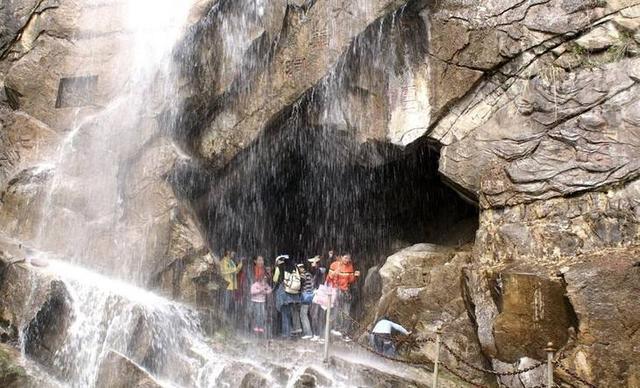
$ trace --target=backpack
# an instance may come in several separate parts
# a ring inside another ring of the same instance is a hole
[[[285,292],[292,294],[296,294],[300,293],[302,281],[301,282],[301,277],[297,269],[293,272],[284,272],[284,282]]]

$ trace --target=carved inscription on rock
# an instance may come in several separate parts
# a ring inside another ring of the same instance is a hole
[[[303,58],[297,58],[285,60],[284,64],[285,70],[285,74],[289,77],[294,77],[295,74],[299,74],[304,70],[307,65],[306,58],[302,57]]]

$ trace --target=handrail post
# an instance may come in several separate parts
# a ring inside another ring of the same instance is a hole
[[[554,354],[555,350],[552,342],[549,342],[546,347],[545,350],[547,354],[547,388],[552,388],[554,384],[553,377],[553,362]]]
[[[325,333],[324,356],[323,360],[325,364],[329,362],[329,345],[330,337],[331,315],[331,309],[333,302],[333,295],[334,291],[332,288],[329,294],[329,303],[326,311],[325,328]]]
[[[437,388],[438,384],[438,376],[439,362],[441,343],[442,326],[438,326],[436,330],[436,352],[434,366],[433,375],[433,379],[432,388]]]

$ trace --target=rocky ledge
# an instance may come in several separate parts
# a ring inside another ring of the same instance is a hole
[[[360,317],[367,326],[384,313],[428,336],[441,323],[447,345],[474,365],[493,370],[523,367],[544,359],[544,348],[550,340],[561,351],[555,373],[558,381],[575,384],[564,368],[600,386],[639,386],[638,248],[640,244],[640,124],[639,85],[640,5],[637,0],[493,0],[482,3],[458,0],[350,1],[276,0],[259,9],[250,1],[198,1],[188,29],[174,53],[177,103],[166,106],[150,97],[144,119],[116,134],[141,147],[117,147],[117,163],[94,162],[99,168],[74,168],[50,199],[52,230],[98,237],[60,247],[61,236],[51,232],[45,245],[64,254],[75,248],[109,258],[105,273],[137,264],[140,284],[156,286],[179,300],[198,304],[197,278],[206,275],[206,251],[232,247],[252,253],[274,254],[284,247],[296,252],[361,247],[360,266],[371,274],[366,284],[368,309]],[[91,156],[93,143],[127,111],[119,109],[110,121],[91,119],[127,82],[111,73],[132,53],[121,48],[132,36],[116,22],[85,26],[80,20],[111,20],[120,2],[104,1],[96,8],[70,2],[24,0],[0,6],[0,216],[3,233],[23,241],[33,240],[38,233],[46,189],[56,174],[48,160],[76,118],[87,118],[74,145]],[[5,278],[21,282],[8,286],[1,317],[5,337],[50,309],[65,311],[67,296],[52,278],[34,281],[38,297],[25,305],[17,302],[29,280],[24,265],[4,265]],[[55,108],[61,80],[90,73],[99,75],[101,82],[91,106]],[[96,193],[103,193],[120,226],[116,231],[105,226]],[[537,373],[499,380],[509,387],[526,387],[541,384]],[[142,259],[112,249],[115,235],[147,253]],[[73,182],[92,181],[98,169],[107,183],[84,190]],[[467,376],[480,384],[495,383],[495,377],[477,370]],[[433,359],[433,344],[426,344],[408,357]],[[443,360],[454,367],[465,367],[447,354]],[[31,326],[48,339],[46,326]],[[50,322],[52,328],[64,327],[65,322]]]

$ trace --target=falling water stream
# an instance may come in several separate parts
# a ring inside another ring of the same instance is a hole
[[[62,261],[50,260],[47,269],[63,281],[70,295],[73,321],[67,331],[67,336],[55,355],[55,364],[67,377],[71,387],[89,387],[95,385],[102,360],[110,350],[117,352],[144,366],[160,380],[169,385],[200,387],[211,386],[207,382],[215,381],[225,362],[225,355],[215,354],[204,338],[196,312],[183,305],[169,301],[150,292]]]
[[[141,287],[149,280],[139,264],[148,254],[146,241],[140,242],[138,233],[130,237],[123,219],[120,166],[158,132],[159,111],[177,103],[171,56],[174,45],[182,36],[189,12],[195,0],[127,0],[119,17],[130,37],[121,41],[126,60],[113,76],[122,80],[120,89],[105,106],[88,116],[80,115],[62,143],[53,161],[41,167],[53,173],[45,200],[40,228],[32,245],[40,250],[59,253],[63,259],[51,259],[44,253],[48,266],[42,270],[64,282],[71,308],[69,325],[59,348],[55,350],[52,368],[66,387],[92,387],[98,384],[101,366],[106,358],[114,352],[136,363],[163,385],[181,387],[202,387],[225,386],[219,379],[239,362],[253,367],[273,383],[275,366],[291,368],[293,375],[282,384],[292,386],[296,376],[310,364],[319,369],[317,351],[289,344],[278,350],[262,349],[231,348],[204,336],[197,310],[163,298]],[[255,23],[260,24],[265,16],[265,0],[243,1],[253,6],[250,23],[243,13],[225,21],[221,28],[225,33],[221,49],[230,60],[222,62],[231,67],[222,70],[223,78],[233,78],[236,74],[245,51],[255,37]],[[349,375],[326,372],[337,386],[351,386]],[[328,122],[339,108],[328,103],[323,111]],[[82,204],[84,218],[73,218],[69,209]],[[337,78],[329,77],[327,90],[340,88]],[[100,6],[102,0],[85,0],[87,7]],[[359,1],[357,6],[367,13],[367,1]],[[296,356],[284,357],[280,352],[284,350]],[[142,241],[154,237],[143,234]]]
[[[143,129],[155,120],[159,106],[174,104],[174,85],[171,79],[171,51],[183,30],[193,0],[129,0],[115,10],[113,22],[121,24],[128,35],[120,41],[120,50],[125,53],[121,66],[111,69],[113,77],[121,80],[122,88],[106,105],[93,114],[78,116],[75,124],[62,141],[52,162],[40,167],[54,172],[44,200],[42,221],[32,245],[48,251],[63,252],[64,260],[49,259],[45,253],[39,254],[48,264],[44,271],[63,281],[69,296],[70,322],[61,345],[54,353],[53,372],[67,385],[73,387],[91,387],[97,384],[101,364],[110,352],[115,352],[137,363],[166,386],[208,387],[213,385],[225,364],[225,356],[216,353],[205,340],[197,312],[188,307],[162,298],[131,283],[146,279],[136,264],[145,255],[144,244],[132,244],[119,222],[121,217],[118,168],[152,136]],[[111,236],[112,247],[107,252],[94,249],[91,243],[105,234]],[[69,210],[79,202],[85,204],[84,212],[86,219],[69,219]],[[85,0],[84,9],[103,7],[101,0]],[[113,278],[95,272],[108,272]],[[95,23],[94,19],[80,23]]]
[[[130,361],[149,374],[157,384],[166,387],[235,387],[248,371],[259,374],[269,386],[293,387],[301,376],[311,368],[326,379],[320,386],[352,387],[362,385],[361,373],[372,373],[361,364],[416,380],[424,376],[409,368],[390,367],[360,350],[337,347],[332,351],[345,362],[337,368],[327,368],[322,365],[321,344],[257,340],[232,336],[225,339],[205,337],[197,312],[188,306],[169,300],[125,282],[110,278],[68,262],[51,258],[46,253],[33,252],[30,259],[47,265],[35,270],[42,275],[50,275],[64,283],[71,309],[69,325],[48,369],[53,373],[46,382],[48,387],[89,387],[121,386],[121,379],[127,379],[126,371],[118,369],[116,375],[100,376],[111,354]]]
[[[41,222],[32,245],[45,250],[64,254],[68,260],[141,285],[148,281],[150,271],[145,271],[144,263],[153,261],[150,248],[156,239],[153,216],[147,209],[140,209],[135,215],[125,214],[126,190],[138,183],[125,178],[131,160],[161,133],[163,110],[178,104],[173,68],[172,49],[184,31],[193,0],[132,0],[121,2],[106,3],[100,0],[83,0],[80,14],[104,8],[110,23],[120,31],[112,41],[117,48],[115,59],[107,65],[94,64],[95,68],[100,69],[97,85],[104,95],[102,106],[95,106],[93,111],[79,109],[73,124],[60,143],[53,161],[45,166],[52,174],[42,208]],[[87,16],[79,18],[78,28],[91,30],[91,23],[99,22]],[[79,42],[85,46],[97,45],[91,50],[100,50],[101,45]],[[91,70],[79,68],[77,72],[82,75]],[[98,52],[92,53],[97,58],[101,58]]]

